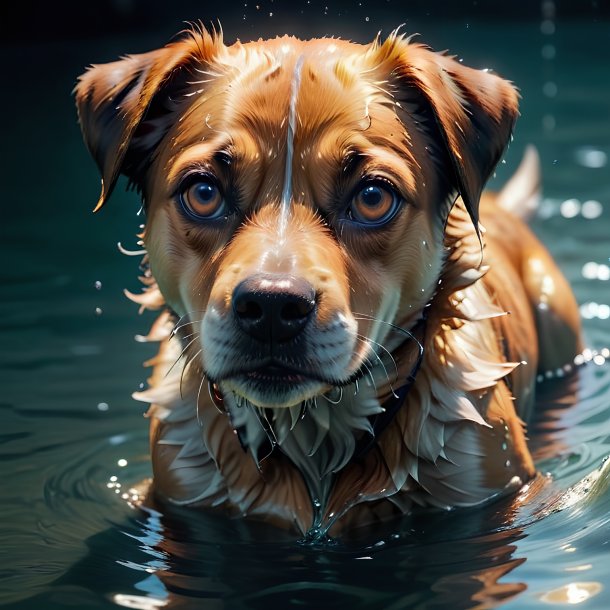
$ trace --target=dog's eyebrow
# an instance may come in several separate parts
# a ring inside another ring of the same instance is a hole
[[[213,159],[219,163],[229,166],[232,164],[235,159],[235,150],[234,145],[230,144],[216,151],[213,155]]]
[[[341,161],[341,174],[347,174],[352,173],[357,165],[361,164],[365,159],[365,155],[359,150],[353,149],[349,149],[343,157]]]
[[[225,140],[219,144],[218,142],[207,142],[198,144],[187,149],[180,154],[174,164],[169,173],[168,180],[170,183],[178,179],[187,171],[207,165],[213,160],[222,166],[230,166],[235,159],[236,155],[233,143]]]

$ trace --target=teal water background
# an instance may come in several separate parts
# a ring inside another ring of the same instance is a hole
[[[552,478],[553,498],[563,510],[551,511],[541,499],[409,520],[357,541],[324,548],[304,547],[284,533],[186,511],[171,515],[131,508],[122,495],[150,473],[144,409],[129,397],[147,378],[141,363],[153,354],[150,347],[132,341],[135,334],[146,330],[151,320],[123,297],[122,288],[138,290],[137,260],[118,253],[116,242],[136,250],[138,197],[120,190],[101,214],[91,215],[100,179],[81,141],[70,92],[84,65],[159,46],[182,25],[177,21],[156,32],[129,31],[113,36],[84,40],[11,43],[0,48],[3,68],[0,224],[0,390],[0,602],[11,608],[272,608],[492,608],[544,608],[557,588],[583,608],[610,608],[610,495],[605,474],[567,499],[560,494],[598,468],[610,451],[610,362],[591,363],[583,371],[577,404],[558,413],[552,427],[552,452],[540,448],[538,466]],[[545,198],[532,226],[552,251],[573,286],[582,309],[588,347],[600,351],[610,346],[610,23],[584,14],[582,19],[496,20],[443,20],[441,10],[406,24],[436,49],[448,48],[474,67],[490,67],[516,83],[522,91],[522,113],[512,145],[491,186],[500,185],[517,164],[526,144],[535,143],[541,154]],[[367,22],[361,15],[356,22],[319,14],[314,23],[295,16],[294,25],[265,20],[266,35],[294,31],[306,35],[334,34],[363,41],[406,20],[403,8],[376,18],[373,6]],[[226,39],[258,37],[257,20],[238,15],[224,23]]]

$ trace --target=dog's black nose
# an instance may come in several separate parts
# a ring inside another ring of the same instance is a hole
[[[270,343],[285,342],[294,338],[303,330],[315,309],[315,289],[306,280],[290,276],[269,274],[256,274],[249,277],[236,286],[233,292],[232,304],[235,318],[243,330],[256,339]]]

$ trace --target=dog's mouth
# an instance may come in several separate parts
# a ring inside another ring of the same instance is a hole
[[[280,365],[269,364],[258,369],[246,372],[244,375],[247,379],[257,382],[265,382],[275,384],[300,384],[312,379],[312,378]]]
[[[218,409],[226,410],[225,395],[229,392],[240,400],[244,399],[256,406],[266,408],[281,408],[290,407],[331,391],[336,387],[344,386],[347,382],[338,382],[326,379],[320,374],[306,370],[293,368],[276,362],[268,362],[256,367],[232,371],[221,379],[209,381],[210,396]],[[350,376],[349,383],[354,376]]]

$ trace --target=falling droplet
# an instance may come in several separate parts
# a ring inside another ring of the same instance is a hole
[[[95,314],[98,316],[102,315],[103,312],[101,308],[100,307],[96,307],[95,310]]]
[[[102,282],[98,280],[96,282],[95,280],[94,286],[96,290],[101,290],[102,286]]]

